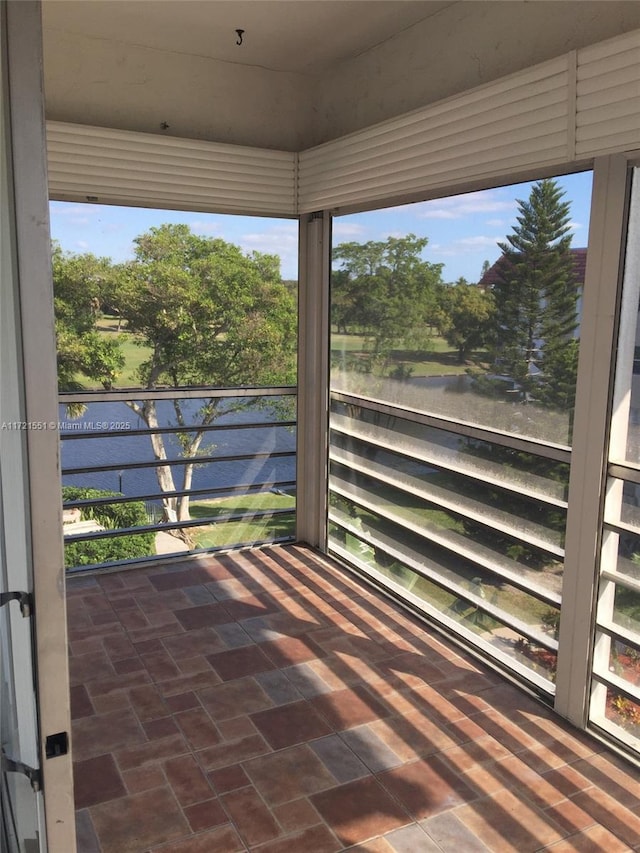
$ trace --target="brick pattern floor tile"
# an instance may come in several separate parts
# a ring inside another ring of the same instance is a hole
[[[228,818],[226,813],[220,802],[216,799],[212,799],[184,808],[185,814],[194,833],[217,826],[228,823]]]
[[[369,776],[314,795],[310,798],[312,803],[343,844],[347,846],[369,839],[410,823],[411,819],[407,812],[380,784],[375,778]]]
[[[116,766],[112,755],[108,753],[82,761],[74,762],[74,780],[76,808],[80,809],[123,796],[126,792],[121,775]]]
[[[89,809],[103,853],[141,853],[154,845],[183,838],[189,833],[189,826],[182,811],[175,799],[167,788],[157,788],[152,790],[120,798],[94,806]]]
[[[241,836],[248,846],[255,846],[277,838],[280,834],[280,828],[272,812],[253,787],[246,787],[221,796],[222,801],[227,812]]]
[[[213,790],[193,755],[189,754],[171,759],[163,763],[164,772],[176,798],[181,805],[188,806],[212,798]]]
[[[342,733],[341,738],[352,750],[371,772],[376,773],[403,764],[403,759],[392,749],[374,732],[370,726],[359,726]]]
[[[336,783],[335,777],[308,745],[304,744],[275,752],[253,759],[243,765],[250,778],[267,803],[274,805],[281,804],[323,790],[334,787]]]
[[[307,701],[300,701],[260,712],[250,715],[252,722],[271,746],[276,750],[298,743],[309,741],[330,733],[331,729],[329,725],[314,709]]]
[[[76,841],[77,849],[83,851],[83,853],[100,853],[100,847],[91,818],[87,810],[80,809],[76,807]]]
[[[640,850],[640,774],[593,739],[570,726],[510,684],[439,637],[326,560],[299,546],[266,548],[105,575],[69,578],[67,589],[75,790],[79,853],[336,853],[348,850],[381,853],[587,851]]]
[[[343,738],[338,735],[331,735],[309,743],[312,749],[339,783],[344,783],[368,775],[369,771],[367,767]]]
[[[244,676],[253,675],[269,670],[275,669],[275,665],[264,653],[260,648],[254,645],[249,645],[232,649],[207,656],[207,660],[223,681],[230,681]]]

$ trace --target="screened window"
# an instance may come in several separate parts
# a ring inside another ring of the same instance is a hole
[[[329,550],[375,578],[545,692],[554,693],[560,619],[566,519],[591,183],[590,172],[336,219],[334,226],[331,296],[331,381],[329,511]]]

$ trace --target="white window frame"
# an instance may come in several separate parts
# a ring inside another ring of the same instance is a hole
[[[14,0],[6,4],[9,90],[12,141],[13,181],[18,277],[16,296],[21,319],[22,364],[18,365],[19,376],[3,376],[3,380],[17,383],[23,396],[25,421],[34,424],[58,423],[56,361],[47,184],[40,4]],[[71,748],[68,753],[47,759],[45,749],[46,736],[66,732],[70,735],[70,699],[58,437],[55,428],[26,430],[27,453],[23,472],[30,496],[22,509],[30,534],[30,555],[35,605],[35,627],[40,738],[40,759],[43,779],[46,843],[51,851],[74,851],[76,847]]]

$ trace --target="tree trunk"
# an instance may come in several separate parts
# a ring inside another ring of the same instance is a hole
[[[190,495],[184,495],[177,499],[177,517],[179,521],[183,521],[190,520],[190,510],[189,512],[190,499]],[[190,489],[192,484],[194,467],[196,463],[192,462],[184,466],[183,483],[182,491],[186,491]],[[185,456],[190,457],[194,457],[199,449],[204,433],[199,432],[189,444],[185,452]]]
[[[162,492],[172,492],[176,490],[171,466],[157,466],[155,470],[158,483]],[[155,401],[144,401],[142,409],[142,416],[149,429],[157,429],[159,425]],[[178,520],[177,513],[177,499],[173,497],[162,497],[165,521],[173,522]],[[157,460],[167,460],[162,434],[150,433],[150,439],[154,455]]]
[[[159,425],[156,401],[143,401],[142,407],[135,403],[127,404],[142,418],[149,429],[157,429]],[[166,493],[176,491],[172,467],[160,465],[155,468],[157,480],[161,492]],[[185,519],[179,517],[178,508],[178,498],[171,496],[162,497],[163,517],[164,522],[175,522]],[[156,460],[166,460],[167,456],[162,434],[150,433],[150,438],[152,449]],[[167,531],[171,535],[185,542],[189,548],[193,548],[193,539],[187,529],[173,528]]]

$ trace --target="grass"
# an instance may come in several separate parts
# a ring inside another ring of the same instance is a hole
[[[411,369],[411,376],[415,378],[421,377],[465,374],[468,364],[459,364],[456,351],[451,348],[443,338],[435,336],[430,340],[429,350],[393,350],[387,363],[383,369],[373,372],[379,375],[387,374],[400,364]],[[138,369],[151,353],[151,347],[137,344],[135,336],[127,331],[126,322],[120,323],[119,318],[113,315],[103,315],[96,324],[97,330],[106,338],[119,337],[125,361],[124,369],[114,384],[116,388],[139,387]],[[331,353],[333,361],[340,362],[346,354],[353,357],[367,358],[366,337],[359,335],[331,333]],[[481,363],[485,353],[480,351],[472,354],[470,361],[477,365]],[[99,387],[82,377],[78,377],[87,388]]]
[[[377,570],[408,589],[413,593],[439,610],[459,620],[478,633],[491,632],[505,627],[486,613],[480,613],[477,608],[426,578],[420,576],[398,562],[385,567],[377,565]],[[553,612],[553,608],[522,591],[508,586],[483,584],[485,595],[493,606],[503,611],[507,621],[509,615],[515,616],[527,624],[544,629],[543,618]],[[462,574],[459,581],[462,587],[475,592],[474,585]]]
[[[385,369],[376,371],[379,375],[385,374],[399,365],[404,365],[411,369],[411,377],[416,378],[421,377],[464,374],[469,364],[459,364],[457,351],[450,346],[442,337],[435,336],[430,339],[429,349],[423,350],[410,350],[396,349],[391,351],[389,361]],[[331,355],[333,363],[343,361],[345,354],[351,357],[360,357],[364,360],[368,355],[366,348],[366,337],[359,335],[331,333]],[[487,355],[484,351],[472,352],[469,361],[478,366],[482,364]]]
[[[542,628],[544,618],[553,611],[550,606],[524,591],[492,576],[487,572],[450,552],[448,561],[436,548],[430,549],[423,540],[406,530],[401,532],[393,522],[359,507],[357,515],[362,519],[363,528],[374,534],[379,533],[391,539],[398,539],[428,560],[431,549],[437,563],[445,559],[445,586],[447,575],[469,591],[476,591],[473,578],[480,577],[482,582],[482,593],[493,606],[529,624]],[[456,618],[466,619],[472,623],[473,630],[488,631],[502,627],[485,614],[477,622],[475,605],[465,604],[452,593],[418,575],[400,563],[393,561],[388,566],[378,563],[377,568],[444,612],[454,607]],[[396,491],[380,483],[377,497],[380,507],[386,506],[401,518],[443,529],[449,529],[460,535],[466,536],[465,526],[462,520],[443,511],[425,504],[416,496]],[[348,515],[349,509],[342,499],[334,500],[337,507]],[[539,572],[544,573],[546,567]]]
[[[105,315],[97,322],[97,330],[106,338],[119,337],[125,361],[124,369],[114,384],[115,388],[139,387],[138,368],[151,355],[151,348],[137,343],[134,335],[128,332],[124,323],[118,331],[118,317]]]
[[[116,315],[108,315],[104,314],[96,321],[96,327],[97,331],[102,332],[117,333],[126,332],[126,321],[121,321]]]
[[[190,513],[193,519],[216,517],[241,513],[249,517],[238,521],[224,521],[210,524],[194,532],[195,548],[205,548],[246,544],[267,539],[295,535],[295,497],[271,492],[263,492],[255,494],[234,496],[206,501],[193,502],[190,507]],[[291,509],[291,515],[277,516],[270,518],[251,517],[252,513],[272,509]]]
[[[451,530],[463,534],[465,529],[463,522],[450,513],[428,504],[419,496],[379,482],[376,486],[376,495],[377,505],[382,509],[387,509],[403,520],[420,524],[432,525],[439,528]],[[380,524],[380,519],[363,509],[358,512],[366,522],[374,521]],[[382,519],[382,527],[386,524],[393,530],[395,525]]]

